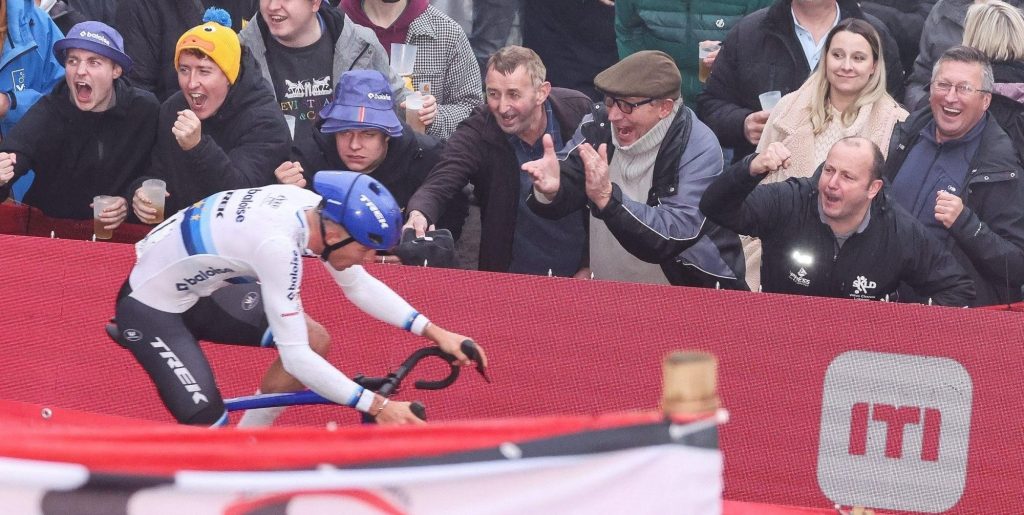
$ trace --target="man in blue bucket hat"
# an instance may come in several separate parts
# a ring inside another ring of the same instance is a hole
[[[344,73],[340,78],[334,100],[320,111],[318,122],[310,127],[311,137],[296,137],[290,160],[283,163],[274,171],[278,181],[285,184],[295,184],[301,187],[313,187],[312,175],[321,170],[349,170],[371,175],[387,187],[403,210],[409,199],[441,157],[443,142],[434,137],[406,129],[395,114],[389,83],[380,72],[373,70],[353,70]],[[468,208],[468,199],[464,193],[454,198],[437,224],[437,228],[450,230],[454,239],[458,239]],[[395,256],[377,256],[384,262],[399,262]]]
[[[116,228],[127,216],[128,186],[144,171],[155,137],[159,104],[151,93],[131,86],[123,76],[131,69],[132,59],[124,53],[122,37],[114,28],[100,22],[88,21],[73,25],[67,37],[54,43],[53,54],[64,66],[64,80],[31,108],[0,144],[0,198],[13,179],[34,169],[37,177],[23,199],[26,203],[38,208],[51,218],[92,219],[91,201],[95,195],[108,195],[120,198],[100,216],[110,230]]]

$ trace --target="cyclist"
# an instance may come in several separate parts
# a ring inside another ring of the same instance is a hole
[[[367,175],[354,172],[320,172],[313,178],[317,193],[285,184],[220,192],[200,201],[169,218],[136,244],[137,262],[117,297],[116,316],[120,344],[128,348],[153,381],[165,406],[180,423],[207,426],[225,425],[228,417],[211,369],[196,340],[251,346],[276,346],[279,356],[266,373],[259,388],[263,393],[296,391],[306,387],[331,400],[369,414],[382,424],[420,423],[407,402],[392,402],[357,385],[324,359],[330,343],[325,329],[303,312],[299,293],[303,269],[302,254],[317,254],[349,300],[371,316],[431,340],[465,366],[471,361],[459,348],[465,338],[432,323],[387,286],[366,272],[361,263],[372,259],[375,251],[391,248],[400,239],[401,215],[395,199],[379,182]],[[241,426],[270,425],[284,408],[249,409],[240,422]]]

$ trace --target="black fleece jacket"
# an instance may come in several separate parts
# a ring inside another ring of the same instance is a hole
[[[36,177],[24,200],[53,218],[92,219],[91,201],[94,195],[116,195],[130,200],[129,185],[145,171],[155,137],[159,103],[150,92],[129,86],[124,78],[115,81],[116,104],[105,112],[88,112],[79,110],[70,97],[66,82],[62,81],[31,108],[0,145],[0,151],[17,153],[16,176],[33,169]],[[0,198],[6,197],[6,191],[0,187]]]
[[[252,56],[243,48],[241,71],[235,84],[230,87],[224,102],[215,114],[202,122],[200,144],[188,151],[183,150],[171,131],[178,112],[189,108],[181,90],[171,96],[160,108],[156,143],[147,176],[138,179],[132,187],[133,192],[147,178],[165,179],[170,196],[166,199],[165,212],[171,214],[218,191],[262,186],[275,183],[274,169],[289,157],[290,141],[289,130],[269,85],[262,77]]]

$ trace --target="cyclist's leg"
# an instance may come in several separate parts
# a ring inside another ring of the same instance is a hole
[[[240,345],[273,347],[274,343],[263,305],[259,284],[247,283],[224,287],[204,299],[185,315],[185,321],[199,339]],[[303,390],[305,386],[285,371],[280,358],[276,358],[264,374],[257,393],[283,393]],[[305,315],[311,348],[323,357],[328,353],[330,340],[327,331],[318,322]],[[238,426],[268,426],[282,413],[285,407],[247,410]]]
[[[116,319],[121,336],[120,343],[128,349],[153,381],[164,404],[179,423],[206,426],[223,425],[227,420],[225,408],[211,369],[196,340],[185,325],[180,314],[164,312],[150,307],[129,296],[130,290],[126,284],[119,296],[116,309]]]
[[[260,385],[260,391],[264,393],[273,393],[297,391],[304,389],[305,385],[286,372],[279,356],[268,368],[264,375]],[[330,336],[325,328],[307,314],[305,315],[310,347],[319,354],[326,357],[330,347]]]

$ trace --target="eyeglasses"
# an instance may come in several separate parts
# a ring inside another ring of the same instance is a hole
[[[942,94],[947,94],[951,89],[955,89],[958,96],[969,96],[976,92],[981,93],[990,93],[991,90],[977,89],[968,84],[964,83],[953,85],[952,83],[944,81],[933,81],[931,84],[933,91]]]
[[[631,114],[635,108],[650,103],[657,99],[651,98],[635,103],[628,102],[624,100],[610,96],[605,96],[605,105],[610,109],[614,104],[624,114]]]

